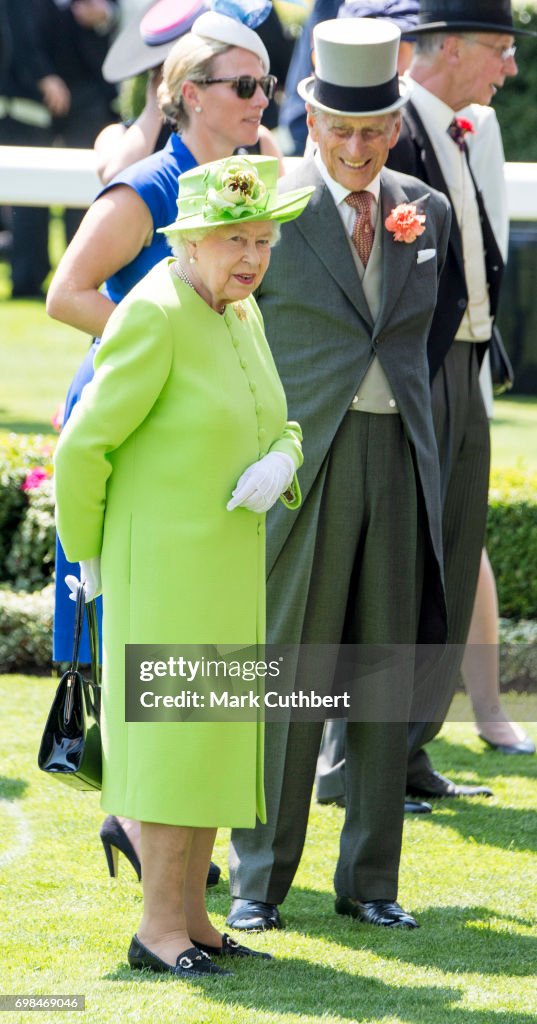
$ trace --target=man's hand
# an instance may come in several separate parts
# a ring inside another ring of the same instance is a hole
[[[289,455],[281,452],[271,452],[260,460],[248,467],[239,479],[230,499],[226,506],[229,511],[241,506],[254,512],[260,513],[268,511],[275,503],[279,497],[289,486],[294,477],[295,467],[293,461]]]
[[[71,10],[76,20],[82,27],[95,30],[102,33],[106,32],[114,24],[117,12],[115,7],[106,0],[75,0],[71,4]]]
[[[71,101],[71,96],[70,91],[62,78],[56,75],[49,75],[44,77],[37,83],[45,104],[52,115],[56,117],[64,116],[69,112]]]
[[[79,582],[83,584],[86,602],[89,602],[101,594],[102,590],[100,563],[100,556],[80,562],[80,581],[74,575],[66,575],[65,582],[71,591],[69,599],[75,601]]]

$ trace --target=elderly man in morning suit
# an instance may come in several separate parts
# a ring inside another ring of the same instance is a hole
[[[399,29],[385,22],[339,19],[315,27],[316,75],[299,86],[308,104],[309,127],[319,152],[281,182],[284,190],[311,183],[316,189],[298,230],[287,224],[259,296],[268,339],[286,390],[290,414],[302,417],[306,457],[300,481],[305,502],[298,516],[269,518],[267,548],[267,620],[270,643],[389,645],[444,642],[446,627],[442,572],[439,471],[431,411],[426,346],[451,221],[447,200],[414,178],[384,170],[385,161],[398,136],[405,88],[396,75]],[[347,805],[335,878],[337,912],[379,925],[415,927],[417,922],[396,902],[402,834],[407,754],[407,722],[349,722],[347,732]],[[278,909],[292,883],[303,847],[323,722],[292,722],[266,726],[266,788],[268,821],[251,832],[234,830],[230,850],[232,905],[227,924],[247,930],[281,926]],[[417,203],[418,231],[399,241],[390,215],[395,208]],[[403,680],[393,677],[393,692],[408,709],[412,690],[412,672]]]
[[[490,795],[488,787],[457,786],[433,770],[423,745],[436,735],[447,713],[457,681],[473,608],[486,523],[490,453],[489,428],[478,380],[479,366],[490,339],[498,302],[503,263],[483,200],[468,163],[464,131],[468,123],[459,124],[455,115],[470,103],[489,104],[496,91],[516,72],[514,33],[532,34],[513,26],[510,0],[421,0],[418,26],[412,31],[418,42],[409,75],[410,98],[404,114],[400,138],[389,159],[390,167],[416,175],[448,196],[453,212],[447,257],[428,345],[434,416],[441,466],[443,509],[443,535],[449,631],[447,655],[433,684],[430,722],[416,722],[411,731],[411,748],[418,751],[409,760],[407,792],[413,796],[438,797]]]

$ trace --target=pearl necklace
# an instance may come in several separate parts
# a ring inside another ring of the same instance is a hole
[[[193,290],[199,295],[194,285],[185,272],[177,260],[173,264],[173,269],[177,277],[190,287]],[[219,315],[223,315],[225,312],[226,306],[222,305],[219,310],[215,310]]]

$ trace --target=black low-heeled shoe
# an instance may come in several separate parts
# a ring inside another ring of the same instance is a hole
[[[226,933],[222,934],[222,947],[217,947],[195,941],[195,946],[199,949],[207,954],[211,957],[240,957],[244,958],[249,957],[267,960],[272,960],[276,959],[270,954],[265,952],[255,950],[240,944]]]
[[[118,853],[122,852],[131,864],[138,878],[141,882],[141,866],[140,861],[130,840],[117,817],[113,815],[109,815],[102,824],[99,834],[102,842],[110,875],[114,879],[118,874]],[[206,884],[208,888],[215,886],[219,880],[222,869],[211,861]]]
[[[178,955],[175,965],[168,964],[142,944],[135,934],[132,939],[128,953],[128,962],[132,969],[148,969],[157,973],[170,973],[175,976],[187,979],[193,977],[200,977],[210,975],[230,976],[231,972],[227,971],[213,963],[209,955],[195,946],[188,948]]]

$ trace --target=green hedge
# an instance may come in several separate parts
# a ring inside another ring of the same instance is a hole
[[[487,548],[496,578],[501,616],[518,619],[537,619],[537,576],[535,569],[537,562],[537,475],[530,476],[518,470],[506,471],[493,471],[489,496],[489,509],[487,529]]]
[[[52,630],[54,587],[50,584],[36,593],[20,593],[0,589],[0,673],[14,672],[43,671],[51,668],[52,648]]]
[[[515,78],[507,79],[504,87],[498,93],[493,102],[501,127],[507,161],[537,161],[537,38],[518,36],[516,40],[517,46],[517,61],[519,72]],[[537,31],[537,4],[528,2],[519,2],[513,4],[515,25]]]
[[[38,437],[12,437],[0,449],[0,585],[15,590],[37,591],[48,584],[53,576],[55,539],[51,471],[52,446]],[[534,570],[537,560],[537,475],[530,476],[519,470],[495,471],[492,475],[487,536],[487,546],[497,579],[501,616],[518,619],[537,619],[537,575]],[[34,486],[27,490],[21,489],[25,484]]]
[[[6,583],[17,590],[35,591],[45,586],[53,578],[55,538],[52,481],[52,460],[53,445],[39,436],[10,435],[0,448],[0,585]]]

